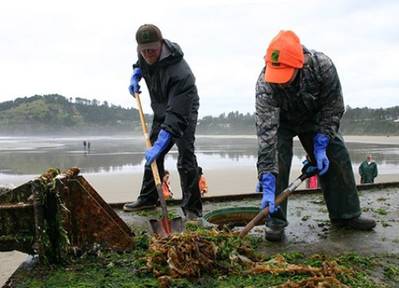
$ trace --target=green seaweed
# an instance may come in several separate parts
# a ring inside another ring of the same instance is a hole
[[[50,266],[39,264],[32,269],[17,273],[14,278],[15,287],[61,287],[159,287],[160,283],[158,279],[148,272],[145,266],[146,244],[149,238],[143,237],[135,240],[137,249],[131,252],[123,253],[103,252],[101,256],[87,255],[71,262],[64,266]],[[367,288],[394,287],[399,283],[397,266],[392,265],[386,266],[384,275],[392,281],[392,286],[388,286],[374,282],[368,273],[378,264],[373,258],[361,256],[353,253],[331,258],[323,255],[306,256],[301,253],[291,253],[283,254],[288,263],[299,264],[306,264],[317,268],[324,260],[337,261],[341,266],[353,268],[354,274],[348,274],[344,273],[337,276],[340,281],[349,287]],[[248,274],[237,271],[233,273],[204,275],[198,279],[169,279],[169,287],[275,287],[288,281],[299,282],[307,277],[303,274]],[[236,239],[226,244],[237,245]]]

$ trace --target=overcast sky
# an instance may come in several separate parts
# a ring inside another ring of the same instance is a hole
[[[180,44],[187,60],[196,77],[201,102],[200,116],[213,115],[231,111],[254,112],[255,82],[264,64],[263,59],[269,41],[282,29],[290,29],[297,33],[303,44],[309,48],[321,51],[331,57],[337,67],[343,88],[345,104],[354,107],[387,107],[399,105],[399,1],[360,1],[282,0],[246,1],[242,0],[162,1],[149,0],[145,1],[110,1],[2,0],[0,6],[0,102],[20,97],[56,93],[71,98],[79,97],[104,101],[125,107],[132,107],[135,103],[127,90],[132,69],[131,64],[137,60],[135,33],[140,24],[152,23],[161,28],[164,38]],[[143,89],[143,100],[146,112],[150,112],[147,90]]]

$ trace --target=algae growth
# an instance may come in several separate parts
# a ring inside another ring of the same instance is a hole
[[[135,237],[135,251],[120,253],[98,250],[90,251],[62,266],[50,266],[37,263],[30,269],[21,269],[11,278],[10,287],[171,287],[364,287],[394,287],[399,284],[397,265],[399,259],[395,256],[387,256],[382,259],[375,257],[365,257],[353,253],[332,257],[320,254],[306,256],[301,253],[285,253],[269,256],[263,255],[257,252],[258,241],[248,237],[242,239],[233,233],[208,230],[189,224],[187,232],[166,238],[151,237],[144,233]],[[374,274],[379,269],[382,273]]]

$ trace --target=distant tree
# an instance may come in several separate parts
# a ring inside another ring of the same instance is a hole
[[[76,103],[72,103],[72,98],[67,98],[58,94],[51,94],[47,95],[35,95],[31,97],[23,97],[0,103],[0,134],[9,131],[45,131],[43,132],[84,129],[91,132],[100,129],[115,131],[124,130],[140,132],[139,117],[138,111],[134,108],[126,109],[103,100],[102,105],[95,99],[91,100],[79,97],[74,98]],[[372,109],[367,107],[361,108],[353,108],[346,105],[346,111],[343,116],[340,129],[343,134],[362,135],[399,135],[399,122],[395,122],[399,117],[399,106],[384,108]],[[197,133],[212,134],[248,134],[255,135],[255,116],[253,112],[244,114],[237,111],[226,112],[216,116],[203,116],[197,123]],[[146,119],[151,123],[152,115],[146,115]]]

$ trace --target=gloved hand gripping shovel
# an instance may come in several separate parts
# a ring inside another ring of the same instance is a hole
[[[304,166],[302,169],[302,174],[291,183],[290,183],[288,187],[276,197],[275,202],[276,207],[282,203],[286,199],[299,187],[304,180],[314,175],[318,174],[317,167],[311,165],[309,161],[305,160],[304,162]],[[257,214],[242,230],[238,236],[242,237],[246,236],[253,227],[258,223],[265,219],[269,213],[269,207],[266,207]]]
[[[151,167],[156,187],[162,210],[161,220],[150,219],[151,227],[154,233],[162,237],[166,237],[175,232],[182,232],[184,228],[183,222],[181,217],[178,217],[171,220],[168,218],[168,214],[166,202],[163,196],[161,182],[156,161],[151,162]],[[149,149],[152,147],[149,137],[142,107],[139,94],[135,92],[135,97],[139,113],[144,136],[145,138],[146,148]]]

